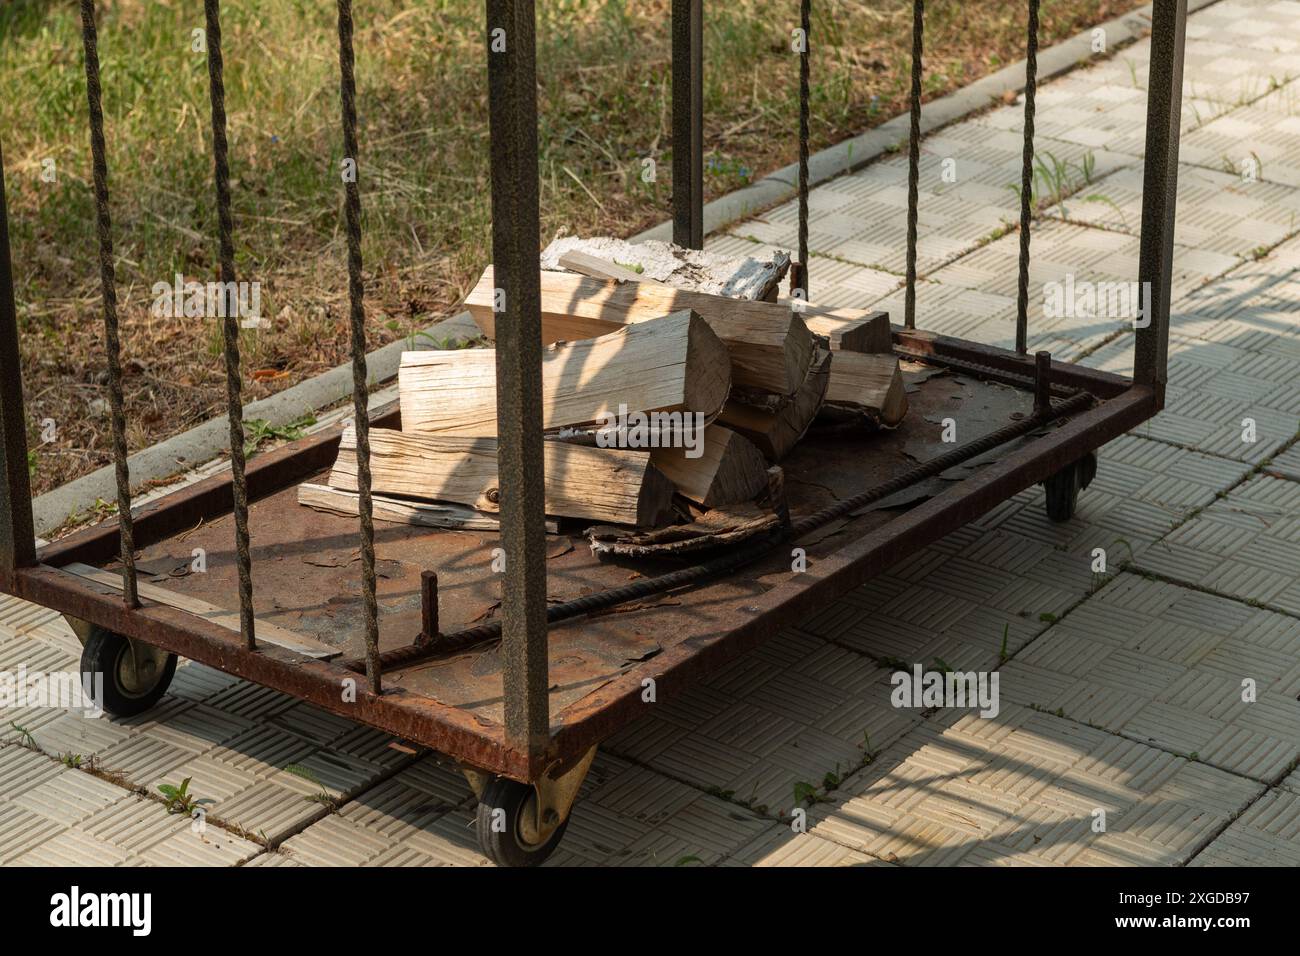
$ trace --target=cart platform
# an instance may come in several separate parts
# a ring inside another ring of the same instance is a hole
[[[1085,388],[1098,399],[1090,410],[1023,437],[773,550],[765,557],[723,578],[551,626],[549,634],[549,708],[554,744],[546,762],[572,760],[637,715],[647,678],[662,701],[681,678],[696,676],[818,609],[896,561],[1034,483],[1045,479],[1150,413],[1153,394],[1116,376],[1061,365],[1053,380],[1064,389]],[[540,771],[504,739],[502,667],[497,643],[385,670],[385,691],[363,706],[340,700],[339,681],[357,677],[341,660],[363,655],[363,612],[354,520],[297,504],[297,486],[329,470],[340,430],[336,428],[254,458],[249,467],[256,618],[338,649],[339,659],[318,661],[261,643],[254,654],[241,647],[238,633],[147,600],[125,628],[120,591],[54,569],[76,562],[118,570],[116,521],[79,532],[45,548],[21,591],[57,588],[71,614],[302,696],[344,715],[361,719],[483,769],[528,781]],[[816,427],[782,463],[790,512],[796,519],[888,481],[954,447],[940,440],[943,420],[960,414],[962,446],[1032,414],[1025,357],[917,333],[897,332],[911,404],[903,424],[890,432]],[[447,633],[482,624],[497,613],[506,576],[492,570],[497,533],[380,523],[375,534],[381,651],[411,645],[422,630],[422,572],[437,571],[439,631]],[[237,611],[229,478],[216,477],[172,493],[146,507],[135,521],[141,571],[171,592]],[[564,602],[683,567],[695,559],[596,558],[578,533],[548,536],[547,595],[550,602]],[[390,407],[375,415],[376,424],[397,425],[398,412]],[[806,571],[792,572],[793,547],[806,550]],[[206,572],[189,572],[195,549],[205,552]],[[295,672],[271,676],[266,665],[278,659]],[[184,641],[167,625],[183,614]]]

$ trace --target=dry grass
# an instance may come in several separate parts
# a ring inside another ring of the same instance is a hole
[[[216,276],[205,57],[190,50],[191,29],[202,25],[198,0],[101,0],[100,38],[123,320],[130,445],[136,450],[220,412],[223,383],[217,324],[203,319],[165,319],[150,315],[151,286],[178,273],[204,282]],[[490,237],[485,73],[480,3],[463,0],[356,0],[369,336],[374,347],[450,314],[487,260]],[[262,283],[262,308],[273,327],[243,333],[247,401],[264,396],[347,358],[334,6],[326,0],[226,0],[224,18],[239,274]],[[0,9],[0,97],[35,490],[45,490],[109,462],[79,26],[74,2],[12,0]],[[543,241],[563,232],[630,234],[668,217],[671,191],[668,0],[551,0],[538,6],[540,153]],[[706,6],[706,191],[712,198],[762,176],[795,156],[797,61],[789,46],[798,6],[791,0],[734,0]],[[813,148],[834,144],[904,110],[908,79],[911,5],[900,1],[818,0],[814,23]],[[927,7],[927,97],[938,96],[1021,57],[1023,5],[987,0],[950,0]],[[1130,0],[1044,0],[1041,35],[1044,46],[1138,5]],[[645,157],[657,160],[658,183],[640,182]],[[46,159],[56,162],[57,183],[40,179]],[[41,422],[54,420],[55,441],[41,443]]]

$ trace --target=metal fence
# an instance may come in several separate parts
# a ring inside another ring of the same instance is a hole
[[[584,608],[547,609],[541,408],[541,326],[538,253],[540,235],[534,3],[530,0],[486,0],[494,266],[497,284],[504,292],[504,314],[496,321],[500,515],[505,564],[501,623],[491,628],[502,640],[506,741],[531,757],[544,751],[549,742],[547,624]],[[1139,274],[1146,322],[1135,335],[1134,383],[1154,390],[1159,405],[1165,380],[1186,0],[1154,0]],[[358,477],[366,655],[363,663],[371,692],[381,694],[383,665],[411,657],[379,652],[367,416],[365,310],[361,250],[361,201],[366,166],[357,137],[351,0],[338,0],[340,134],[345,156],[356,163],[357,175],[344,182]],[[105,156],[94,0],[81,0],[104,329],[117,493],[124,604],[137,608],[135,549],[122,393],[109,170]],[[3,505],[0,509],[0,574],[36,565],[21,382],[18,337],[0,153],[0,368],[0,441],[3,445]],[[681,246],[701,249],[704,241],[703,0],[672,0],[673,238]],[[247,651],[257,649],[253,604],[255,572],[250,556],[238,331],[235,309],[227,309],[223,331],[241,632]],[[235,281],[234,222],[231,210],[219,0],[205,0],[220,279],[230,289]],[[1039,0],[1027,0],[1023,159],[1020,202],[1016,351],[1026,354]],[[907,244],[904,333],[916,328],[917,230],[924,22],[923,0],[914,0],[908,167]],[[804,40],[799,56],[798,174],[798,248],[790,282],[795,298],[808,298],[810,285],[808,238],[810,49],[815,40],[810,0],[800,0],[799,21]],[[598,595],[592,606],[686,583],[737,564],[734,558]],[[1039,355],[1040,387],[1047,381],[1047,361]],[[1051,409],[1044,386],[1037,407]],[[436,603],[425,615],[436,622]]]

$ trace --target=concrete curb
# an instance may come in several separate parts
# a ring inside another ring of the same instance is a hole
[[[129,467],[133,484],[163,478],[203,464],[223,454],[228,444],[228,423],[220,416],[130,456]],[[263,419],[278,427],[350,396],[352,367],[348,363],[245,407],[246,419]],[[868,132],[814,154],[808,161],[811,187],[868,165],[907,141],[909,116],[901,113]],[[1007,91],[1021,91],[1026,67],[1022,60],[922,107],[921,128],[923,135],[998,103]],[[704,211],[706,235],[796,196],[797,164],[791,164],[744,188],[706,204]],[[42,536],[101,499],[113,501],[116,493],[113,466],[106,466],[36,498],[32,503],[36,535]],[[1091,60],[1093,27],[1038,54],[1039,82],[1061,75]],[[1097,26],[1106,32],[1108,51],[1143,37],[1150,27],[1150,4]],[[395,375],[406,340],[398,340],[366,356],[371,382],[383,382]],[[635,236],[631,241],[672,240],[672,224],[669,220]],[[1212,5],[1219,0],[1188,0],[1188,14]]]
[[[865,167],[908,141],[910,117],[905,112],[858,136],[809,156],[810,187]],[[1099,28],[1106,32],[1106,50],[1113,51],[1148,34],[1152,8],[1150,4],[1091,28],[1038,54],[1038,79],[1041,83],[1092,61],[1092,32]],[[1022,92],[1026,65],[1023,59],[942,98],[923,105],[920,126],[924,135],[999,103],[1007,91]],[[752,184],[704,205],[704,227],[706,235],[797,196],[798,165],[793,163]],[[659,240],[672,241],[672,224],[669,220],[639,234],[629,241]],[[1187,0],[1189,15],[1220,0]]]

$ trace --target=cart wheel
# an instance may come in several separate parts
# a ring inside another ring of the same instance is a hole
[[[177,664],[176,655],[140,642],[134,643],[124,636],[100,627],[94,627],[84,645],[80,665],[84,688],[100,707],[111,716],[124,717],[136,715],[149,709],[162,697],[171,683]],[[102,682],[94,681],[95,675],[102,675]]]
[[[537,839],[536,829],[528,818],[535,812],[536,794],[534,787],[503,777],[495,777],[484,788],[477,810],[476,827],[480,846],[485,856],[498,865],[512,867],[529,867],[539,865],[547,859],[560,842],[568,825],[567,817],[544,839]]]
[[[1063,468],[1044,482],[1046,497],[1046,510],[1049,518],[1056,522],[1065,522],[1071,519],[1075,512],[1079,492],[1090,484],[1097,472],[1098,460],[1095,452],[1089,452],[1082,458]]]

